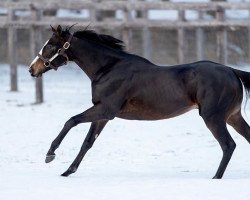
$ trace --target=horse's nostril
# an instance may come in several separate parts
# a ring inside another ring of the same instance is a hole
[[[30,66],[29,70],[28,70],[31,75],[32,77],[33,75],[33,71],[31,67]]]

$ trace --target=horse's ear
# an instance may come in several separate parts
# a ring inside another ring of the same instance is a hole
[[[56,30],[53,26],[52,28],[52,25],[50,25],[51,29],[55,34]]]
[[[58,25],[56,31],[59,36],[62,34],[62,29],[61,25]]]

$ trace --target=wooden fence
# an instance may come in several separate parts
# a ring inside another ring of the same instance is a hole
[[[250,10],[250,3],[244,2],[231,3],[225,2],[197,3],[178,3],[155,1],[150,2],[144,1],[127,0],[119,1],[104,1],[96,0],[92,1],[74,0],[59,0],[55,1],[45,0],[20,0],[10,0],[6,1],[0,0],[0,7],[3,11],[0,14],[0,27],[8,29],[8,50],[10,69],[10,73],[11,91],[18,91],[17,76],[17,55],[15,46],[17,39],[17,29],[23,28],[30,29],[30,47],[31,57],[35,57],[42,45],[42,30],[47,28],[51,25],[55,25],[60,24],[64,26],[69,26],[76,23],[80,26],[87,26],[91,21],[91,26],[98,28],[105,28],[109,27],[110,29],[121,28],[123,39],[129,51],[130,45],[131,29],[140,27],[143,31],[143,55],[150,59],[151,51],[151,43],[150,28],[176,29],[178,34],[178,57],[179,63],[183,63],[184,59],[184,50],[185,30],[188,29],[196,30],[197,59],[203,59],[204,54],[203,29],[209,27],[217,29],[217,55],[219,62],[226,63],[227,55],[227,30],[232,28],[243,27],[250,29],[250,17],[246,19],[230,19],[226,18],[225,12],[229,10]],[[57,9],[75,10],[79,10],[83,9],[88,11],[89,15],[84,18],[74,18],[67,16],[59,18],[57,15],[46,15],[44,11],[59,10]],[[176,20],[154,20],[150,19],[148,14],[150,10],[173,10],[179,13]],[[42,77],[36,80],[36,103],[43,103],[43,88]],[[121,11],[122,17],[118,18],[114,15],[110,17],[105,17],[99,13],[107,11],[112,12]],[[197,11],[198,17],[193,20],[187,20],[186,15],[187,11]],[[205,19],[203,15],[209,11],[213,13],[211,19]],[[26,15],[18,15],[18,11],[26,12]],[[133,12],[141,13],[140,17],[134,16]]]

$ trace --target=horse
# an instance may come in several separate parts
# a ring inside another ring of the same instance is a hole
[[[61,175],[66,176],[76,172],[84,156],[91,147],[107,123],[116,117],[129,120],[160,120],[175,117],[193,109],[198,109],[200,115],[203,119],[207,127],[218,142],[222,150],[223,154],[220,164],[213,179],[221,179],[236,147],[236,144],[229,133],[226,124],[230,125],[250,143],[250,127],[242,116],[241,109],[244,93],[244,88],[247,95],[250,90],[250,73],[239,70],[217,63],[210,61],[200,61],[192,63],[169,66],[159,66],[152,63],[146,59],[137,55],[129,53],[124,50],[125,45],[122,41],[109,35],[101,34],[87,28],[73,32],[68,28],[63,28],[59,25],[55,28],[51,26],[52,31],[52,35],[35,58],[30,65],[29,70],[32,77],[40,77],[44,73],[52,69],[56,70],[70,61],[75,62],[86,74],[89,78],[91,82],[93,106],[85,111],[70,118],[64,125],[58,136],[54,139],[47,153],[45,162],[48,163],[55,159],[55,151],[71,128],[79,124],[91,122],[91,126],[81,147],[80,151],[73,162],[67,170]]]

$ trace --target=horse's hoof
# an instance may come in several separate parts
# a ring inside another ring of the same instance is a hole
[[[68,177],[71,173],[68,171],[67,171],[62,174],[61,175],[61,176]]]
[[[52,155],[46,155],[45,163],[48,163],[54,160],[55,156],[55,154],[50,154]]]
[[[66,171],[62,174],[60,175],[66,177],[67,177],[71,174],[76,172],[77,168],[78,167],[71,167],[73,166],[69,167],[67,171]]]
[[[223,177],[216,176],[216,175],[211,179],[221,179]]]

